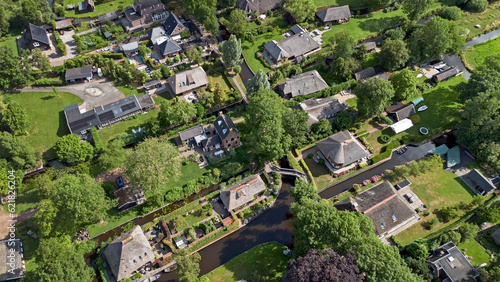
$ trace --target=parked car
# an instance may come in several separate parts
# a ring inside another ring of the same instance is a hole
[[[116,181],[119,189],[124,188],[125,186],[123,180],[123,179],[121,176],[117,178]]]

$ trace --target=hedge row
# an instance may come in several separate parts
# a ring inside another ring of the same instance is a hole
[[[96,128],[94,127],[93,126],[90,130],[91,135],[92,134],[94,145],[98,153],[102,153],[103,152],[105,148],[103,143],[100,137]]]
[[[102,57],[107,58],[115,59],[116,60],[123,59],[124,57],[123,53],[101,53]]]
[[[301,159],[300,162],[302,165],[311,182],[313,185],[313,186],[316,190],[318,189],[314,181],[312,174],[305,161],[303,160],[305,159]]]
[[[242,94],[239,90],[239,89],[236,85],[233,79],[229,76],[228,72],[224,70],[223,73],[224,76],[227,81],[230,85],[231,88],[233,88],[233,91],[237,91],[240,95],[241,97],[242,95]]]
[[[396,148],[400,145],[398,141],[393,141],[387,145],[384,152],[378,155],[377,155],[371,159],[373,163],[373,164],[378,162],[391,156],[392,150]]]
[[[287,157],[290,167],[295,170],[299,171],[304,172],[302,168],[297,161],[293,155],[291,151],[287,153]]]

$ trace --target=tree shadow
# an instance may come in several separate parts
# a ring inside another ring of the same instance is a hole
[[[56,96],[52,95],[51,96],[47,96],[40,98],[43,100],[50,100],[56,98]]]
[[[363,22],[359,24],[359,27],[363,30],[373,32],[380,32],[386,29],[390,28],[394,25],[403,21],[405,19],[401,16],[393,16],[395,17],[390,17],[375,19],[370,19]],[[371,14],[367,15],[362,18],[370,18]]]

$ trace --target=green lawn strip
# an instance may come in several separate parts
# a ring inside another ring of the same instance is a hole
[[[226,79],[223,73],[224,70],[221,67],[220,71],[210,72],[207,74],[208,80],[212,87],[215,88],[215,84],[218,83],[224,88],[226,89],[230,89],[232,88],[228,81]]]
[[[357,110],[357,106],[358,98],[356,97],[352,97],[354,98],[351,98],[347,100],[346,101],[346,102],[349,106],[351,109],[356,110]]]
[[[64,3],[65,5],[72,4],[76,4],[75,10],[67,11],[65,14],[66,17],[75,18],[88,18],[95,17],[102,14],[117,10],[119,6],[124,9],[131,6],[133,2],[136,2],[136,0],[121,0],[108,2],[101,4],[95,6],[95,11],[87,13],[79,13],[76,11],[78,8],[78,4],[82,0],[65,0]]]
[[[145,94],[145,91],[142,89],[138,89],[137,87],[133,86],[132,85],[132,89],[129,88],[124,85],[115,85],[115,87],[119,90],[127,97],[134,95],[139,96]]]
[[[107,211],[107,215],[105,220],[101,223],[98,223],[90,225],[88,227],[90,237],[92,237],[114,228],[134,218],[138,217],[143,216],[143,206],[141,205],[122,212],[115,207]]]
[[[15,201],[15,203],[16,213],[20,213],[22,212],[29,211],[37,207],[40,196],[38,189],[34,189],[34,190],[18,195]]]
[[[435,226],[431,231],[424,228],[430,220],[436,216],[436,212],[445,206],[457,205],[461,202],[467,204],[471,201],[474,194],[458,176],[451,172],[449,173],[442,169],[437,169],[428,173],[424,176],[411,176],[407,178],[412,182],[411,189],[427,206],[431,214],[427,216],[422,216],[422,220],[418,223],[395,236],[404,246],[419,238],[423,238],[430,234],[442,229],[452,224],[461,218],[465,214],[464,211],[460,211],[460,216],[446,223],[441,222]]]
[[[475,266],[478,266],[484,263],[490,262],[490,258],[483,247],[474,239],[472,239],[465,243],[462,243],[458,244],[458,248],[465,254],[470,257],[471,257],[471,264]]]
[[[19,56],[17,44],[17,40],[16,37],[12,37],[0,42],[0,46],[6,46],[12,48],[13,52],[16,57]]]
[[[328,169],[324,166],[317,163],[312,159],[310,159],[306,157],[304,160],[308,167],[313,177],[313,180],[316,185],[317,189],[321,190],[323,188],[334,182],[337,179],[332,177],[329,173]]]
[[[464,53],[464,58],[469,68],[474,69],[480,65],[484,63],[486,57],[496,54],[500,54],[500,38],[496,38],[498,39],[491,40],[481,44],[476,45],[473,47],[467,49]]]
[[[372,67],[378,64],[377,53],[372,53],[367,55],[365,62],[363,65],[363,69],[365,68]]]
[[[263,34],[256,37],[254,42],[250,42],[248,41],[242,42],[242,51],[245,58],[250,68],[256,73],[260,68],[265,72],[269,71],[270,69],[261,63],[256,56],[256,54],[259,50],[260,46],[265,43],[269,41],[274,40],[278,41],[284,38],[281,34],[281,29],[277,29],[273,32]]]
[[[64,114],[64,107],[76,103],[81,104],[83,101],[78,97],[70,93],[60,92],[57,95],[53,92],[24,92],[20,93],[9,94],[13,100],[20,104],[26,111],[28,118],[28,135],[21,137],[34,147],[37,153],[41,153],[45,159],[49,159],[55,157],[55,152],[51,149],[59,138],[69,133]]]
[[[276,281],[280,280],[286,269],[286,264],[289,258],[282,254],[286,247],[276,242],[271,242],[269,243],[261,244],[234,258],[228,262],[205,275],[211,282],[234,281],[239,281],[244,279],[248,281],[251,280],[251,271],[258,271],[261,281]]]
[[[26,262],[26,272],[33,272],[37,267],[36,261],[34,256],[37,249],[39,245],[40,239],[35,239],[26,234],[31,228],[27,225],[32,224],[32,219],[16,223],[16,238],[20,239],[23,245],[23,257]]]

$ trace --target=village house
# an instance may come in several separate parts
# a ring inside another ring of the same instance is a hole
[[[129,186],[130,187],[124,187],[119,189],[114,192],[115,198],[118,199],[118,204],[117,208],[122,212],[129,209],[141,204],[145,202],[146,200],[143,190],[139,187],[137,188],[133,188]]]
[[[327,119],[331,122],[338,112],[348,109],[348,105],[339,103],[338,99],[331,97],[316,99],[318,98],[311,98],[306,100],[299,103],[295,108],[305,111],[309,116],[308,120],[308,124],[310,127],[315,123],[316,123],[323,119]]]
[[[124,44],[123,43],[120,47],[121,50],[127,58],[134,57],[134,56],[139,54],[139,46],[138,41],[128,43]]]
[[[454,77],[460,73],[460,71],[455,67],[450,67],[438,73],[433,75],[431,79],[432,79],[433,82],[437,83],[448,79]]]
[[[270,10],[276,9],[280,7],[281,5],[282,0],[238,0],[236,3],[236,7],[244,11],[248,15],[251,13],[255,12],[259,14],[262,14]]]
[[[170,13],[169,17],[165,20],[164,24],[164,28],[167,36],[173,40],[177,40],[181,39],[181,32],[185,31],[189,30],[188,29],[175,14],[171,13]]]
[[[321,49],[321,45],[317,42],[312,39],[308,31],[304,29],[297,25],[294,25],[291,30],[292,35],[288,37],[277,42],[274,40],[269,41],[268,43],[264,45],[265,51],[272,61],[276,64],[282,61],[287,60],[296,62],[300,62],[304,57]]]
[[[146,82],[143,86],[146,91],[152,90],[156,88],[158,88],[162,86],[162,84],[160,80],[156,79],[157,80],[151,80]]]
[[[472,169],[466,176],[467,180],[473,185],[472,190],[479,194],[484,196],[489,194],[494,191],[496,187],[491,180],[487,179],[479,170],[475,169]]]
[[[406,118],[410,118],[414,113],[415,115],[415,107],[413,103],[405,104],[401,102],[392,105],[386,108],[386,110],[388,117],[392,119],[394,122],[398,122]]]
[[[154,100],[147,94],[137,97],[134,95],[122,99],[109,104],[98,106],[89,111],[81,111],[76,103],[65,107],[64,112],[69,130],[71,134],[79,134],[81,135],[86,134],[89,129],[95,126],[99,129],[110,125],[130,116],[141,113],[145,110],[151,108],[154,104]]]
[[[388,81],[390,76],[390,73],[384,70],[377,70],[373,67],[368,67],[354,74],[356,81],[360,81],[365,80],[371,78],[379,78]]]
[[[398,194],[396,190],[389,181],[384,181],[354,197],[350,197],[341,201],[334,206],[338,209],[343,210],[356,211],[360,212],[371,219],[374,225],[374,232],[381,238],[388,238],[399,233],[408,228],[420,220],[419,216],[413,209],[409,207],[407,200]]]
[[[189,93],[199,88],[206,87],[208,83],[208,79],[206,73],[202,67],[198,67],[193,69],[180,72],[168,78],[167,81],[173,94],[176,95],[180,95],[184,94]]]
[[[31,51],[36,48],[38,48],[43,51],[46,50],[52,49],[52,44],[50,40],[48,32],[43,28],[29,23],[29,25],[27,29],[24,34],[24,38],[26,42],[26,47]]]
[[[469,261],[452,241],[450,241],[433,251],[433,254],[426,260],[434,277],[440,281],[452,282],[457,281],[475,281],[479,274],[475,268],[471,265]]]
[[[94,12],[95,8],[95,4],[93,0],[85,0],[83,1],[78,3],[78,10],[81,14],[82,13]]]
[[[166,18],[168,14],[163,3],[159,0],[141,0],[133,3],[131,8],[129,8],[124,11],[125,17],[128,21],[131,27],[134,28],[142,25],[151,23],[155,21],[159,21]]]
[[[367,161],[370,154],[348,130],[345,130],[334,134],[321,141],[317,142],[318,153],[316,157],[318,160],[323,159],[328,170],[336,177],[356,168],[359,163],[364,163]]]
[[[77,80],[86,81],[84,80],[89,81],[93,79],[92,65],[85,65],[85,66],[74,68],[66,69],[65,76],[65,80],[67,84],[76,82]]]
[[[317,71],[311,71],[296,75],[277,85],[279,92],[283,98],[290,99],[294,98],[298,96],[313,94],[322,90],[328,88],[328,85]]]
[[[56,21],[56,25],[55,29],[57,30],[61,30],[65,29],[69,27],[72,27],[72,23],[71,19],[67,18],[69,19],[67,19]]]
[[[25,266],[22,242],[19,239],[7,240],[0,241],[0,281],[20,281],[26,274],[25,270]]]
[[[160,44],[156,45],[155,48],[158,52],[163,58],[172,57],[179,55],[182,50],[182,48],[173,40],[169,39],[165,41],[164,41]]]
[[[221,191],[220,196],[225,208],[230,211],[236,210],[246,204],[252,202],[255,198],[255,196],[260,194],[265,191],[267,187],[261,177],[257,174],[243,180]]]
[[[377,46],[375,42],[365,42],[364,44],[366,48],[367,52],[368,53],[372,53],[376,51]]]
[[[333,7],[321,10],[317,12],[316,13],[316,17],[320,19],[324,24],[341,23],[345,23],[349,22],[349,17],[350,19],[351,15],[350,9],[348,5],[343,5],[345,6]]]
[[[161,27],[156,27],[151,29],[147,31],[147,34],[153,45],[157,44],[161,44],[162,42],[167,40],[168,38],[166,35],[166,33],[163,27],[159,26]]]
[[[100,24],[105,24],[106,19],[112,21],[112,22],[117,20],[119,18],[117,13],[116,11],[112,11],[105,14],[103,14],[98,16],[98,20]]]
[[[155,258],[147,238],[139,225],[138,225],[121,235],[111,242],[106,248],[104,252],[104,256],[112,273],[111,281],[119,281],[130,276],[147,264],[153,261]]]
[[[201,125],[196,126],[183,131],[179,132],[179,137],[182,142],[197,146],[202,148],[204,152],[212,153],[217,156],[223,153],[225,148],[227,150],[232,149],[241,145],[240,134],[233,121],[229,116],[222,114],[217,117],[213,124],[205,127]]]

